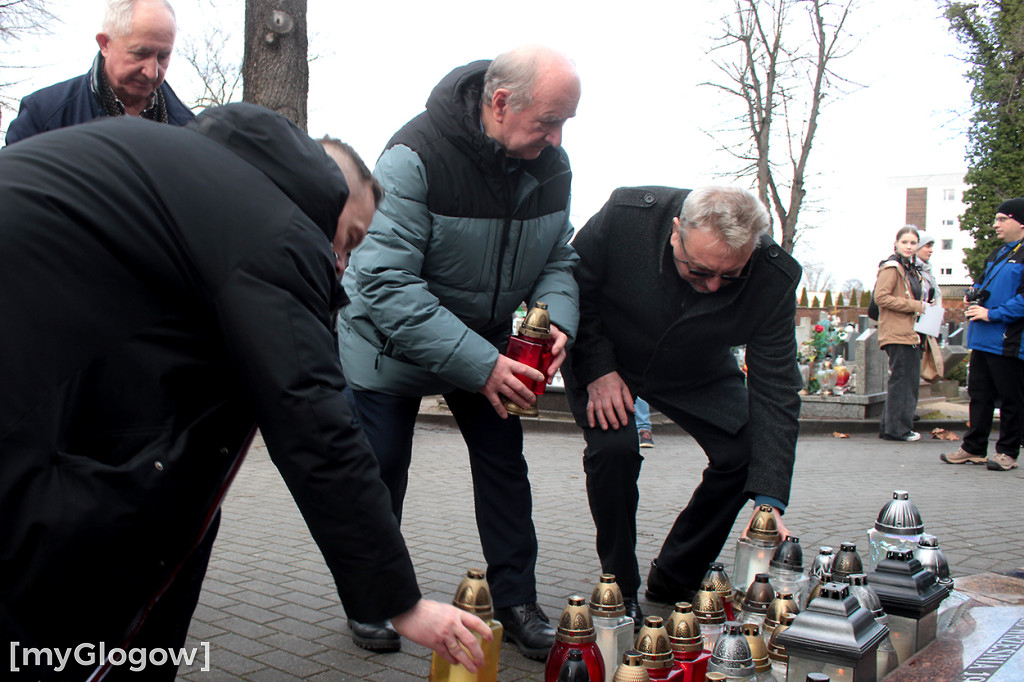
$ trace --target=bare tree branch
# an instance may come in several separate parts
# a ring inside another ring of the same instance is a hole
[[[217,26],[210,26],[200,39],[187,39],[181,49],[181,54],[194,69],[201,83],[202,93],[190,106],[197,107],[205,107],[221,105],[240,99],[242,81],[240,45],[232,46],[232,36]]]
[[[0,43],[16,40],[28,35],[48,32],[51,22],[58,20],[47,8],[47,0],[1,0],[0,5]]]
[[[776,223],[780,233],[776,238],[789,253],[795,244],[798,219],[807,194],[806,184],[808,162],[824,100],[839,84],[849,82],[832,72],[831,63],[844,55],[840,49],[848,38],[844,27],[854,0],[734,0],[733,11],[722,20],[725,29],[712,51],[735,50],[733,57],[714,62],[725,78],[721,83],[706,83],[725,95],[742,100],[742,125],[731,130],[732,135],[742,132],[740,140],[721,146],[745,165],[739,176],[756,178],[758,195],[773,214],[773,237]],[[806,30],[800,26],[800,19],[808,21]]]

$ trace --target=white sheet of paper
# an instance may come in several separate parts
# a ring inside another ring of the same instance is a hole
[[[936,337],[940,334],[941,327],[944,317],[944,308],[940,305],[929,305],[924,313],[920,315],[914,326],[916,332]]]

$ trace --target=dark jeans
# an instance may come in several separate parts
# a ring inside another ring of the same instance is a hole
[[[500,418],[485,397],[478,393],[456,390],[444,396],[468,447],[478,531],[483,554],[487,564],[487,579],[497,608],[536,601],[535,568],[537,553],[537,541],[532,518],[532,499],[527,464],[523,454],[523,433],[518,417]],[[400,521],[408,480],[408,470],[411,462],[413,433],[420,397],[399,397],[371,391],[352,390],[352,395],[357,414],[380,466],[381,476],[391,494],[393,511]]]
[[[905,437],[912,431],[914,414],[918,403],[922,350],[920,345],[889,344],[883,347],[889,358],[889,378],[885,405],[879,428],[879,434],[897,438]]]
[[[720,554],[738,514],[748,500],[745,490],[751,445],[747,426],[736,434],[731,434],[662,403],[652,396],[645,396],[650,404],[690,434],[703,449],[708,458],[708,466],[685,508],[679,513],[661,548],[657,561],[659,570],[684,587],[696,591],[709,566]],[[625,596],[637,595],[641,581],[636,554],[636,517],[639,495],[636,483],[644,459],[639,453],[638,436],[633,415],[629,415],[629,423],[616,430],[585,427],[586,391],[567,389],[571,404],[580,426],[584,427],[586,446],[583,460],[590,506],[596,528],[598,553],[603,572],[613,573]]]
[[[991,431],[996,400],[1000,400],[1000,432],[994,450],[1017,459],[1024,425],[1024,360],[1001,356],[973,349],[971,353],[968,377],[968,385],[970,426],[963,439],[963,450],[975,455],[986,456],[989,436]]]

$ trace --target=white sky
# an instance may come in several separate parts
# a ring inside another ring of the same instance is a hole
[[[576,61],[584,89],[577,117],[566,125],[563,143],[574,165],[573,222],[580,228],[617,186],[655,184],[691,187],[727,180],[715,174],[732,170],[734,161],[702,131],[717,129],[736,113],[736,105],[699,82],[721,79],[707,52],[732,1],[629,0],[617,3],[570,0],[520,0],[514,3],[392,1],[385,3],[340,3],[333,0],[307,0],[311,53],[319,56],[310,64],[309,131],[314,137],[327,133],[346,140],[372,165],[391,134],[421,110],[431,89],[451,68],[529,42],[543,43],[564,51]],[[804,263],[819,263],[833,275],[837,286],[851,277],[872,285],[877,262],[891,251],[892,237],[904,218],[878,210],[895,202],[883,200],[886,177],[963,172],[969,91],[958,49],[936,0],[861,0],[849,23],[851,55],[834,63],[834,71],[860,85],[831,100],[822,113],[808,168],[813,173],[800,227],[805,230],[795,253]],[[0,82],[20,81],[3,92],[16,100],[38,88],[85,72],[96,50],[94,36],[102,20],[103,0],[49,0],[61,22],[49,36],[26,39],[0,52]],[[179,47],[186,37],[201,37],[210,24],[221,24],[240,45],[244,22],[244,0],[172,0],[178,13]],[[173,58],[167,80],[187,103],[199,92],[184,58]],[[16,64],[38,67],[15,71],[3,67]],[[3,130],[15,113],[4,110]]]

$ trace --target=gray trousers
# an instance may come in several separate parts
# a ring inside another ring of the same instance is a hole
[[[886,401],[879,429],[880,436],[888,436],[894,438],[901,438],[912,432],[913,420],[918,401],[922,350],[920,345],[889,344],[884,347],[889,359],[889,377]]]

